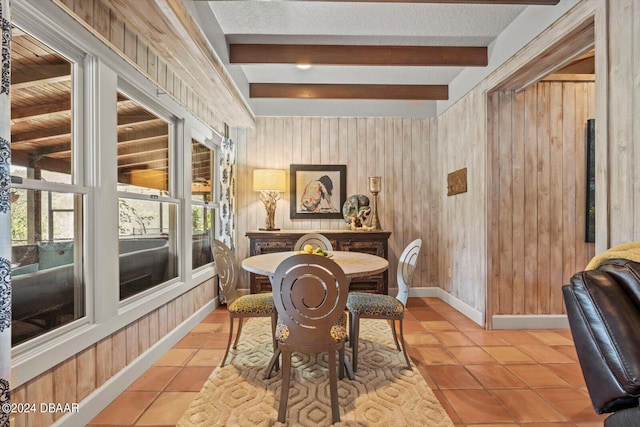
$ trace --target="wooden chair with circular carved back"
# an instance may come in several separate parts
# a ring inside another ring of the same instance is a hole
[[[398,292],[396,296],[358,292],[353,292],[349,294],[346,306],[349,312],[350,338],[350,344],[352,348],[352,357],[353,371],[357,371],[358,344],[359,334],[359,322],[361,318],[382,319],[391,320],[392,333],[398,352],[402,349],[408,368],[412,369],[410,360],[407,354],[403,333],[403,324],[404,312],[407,301],[412,278],[421,248],[422,240],[417,238],[406,246],[399,259],[397,271],[397,278]],[[402,348],[399,344],[396,331],[396,321],[399,321]]]
[[[340,421],[337,388],[337,377],[343,378],[344,374],[343,362],[345,362],[344,347],[347,337],[345,308],[348,291],[348,281],[340,266],[330,259],[312,254],[300,254],[284,259],[277,268],[272,281],[274,304],[278,313],[278,321],[275,334],[277,349],[267,371],[267,379],[275,362],[282,354],[282,381],[278,417],[279,422],[285,423],[291,371],[291,352],[319,353],[328,351],[330,394],[333,424]],[[340,363],[336,364],[336,351],[338,354]]]
[[[319,233],[309,233],[300,237],[297,241],[294,247],[294,251],[299,251],[303,250],[304,246],[308,244],[312,245],[314,249],[320,247],[326,251],[332,251],[333,248],[331,243],[327,237]]]
[[[238,297],[237,288],[238,269],[235,256],[225,243],[214,239],[212,245],[212,252],[218,275],[220,289],[226,301],[228,311],[230,319],[230,325],[228,342],[225,353],[221,362],[221,366],[224,366],[230,349],[233,335],[234,325],[234,319],[238,319],[239,324],[235,340],[232,349],[236,349],[242,330],[243,322],[245,318],[256,317],[271,317],[272,338],[274,341],[274,351],[276,347],[274,338],[277,315],[273,302],[273,297],[271,293],[250,294]]]

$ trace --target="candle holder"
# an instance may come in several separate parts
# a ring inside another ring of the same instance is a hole
[[[378,217],[377,210],[377,198],[378,194],[381,190],[381,177],[379,176],[368,177],[369,183],[369,190],[373,195],[372,216],[371,214],[370,227],[374,230],[382,230]]]

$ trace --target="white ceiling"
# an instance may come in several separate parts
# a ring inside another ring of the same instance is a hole
[[[436,115],[436,101],[378,100],[358,100],[249,98],[249,83],[421,84],[449,84],[464,71],[463,67],[442,66],[438,67],[414,66],[314,66],[304,71],[291,64],[267,64],[229,65],[228,45],[234,43],[373,45],[450,46],[486,46],[491,63],[492,42],[527,8],[543,10],[560,6],[534,6],[491,4],[451,4],[297,1],[226,1],[182,0],[185,6],[201,29],[226,67],[249,106],[256,116],[284,115],[289,116],[313,115],[326,116],[432,116]]]

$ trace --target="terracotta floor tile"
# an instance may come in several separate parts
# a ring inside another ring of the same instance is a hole
[[[588,393],[570,388],[554,388],[552,389],[536,389],[535,391],[552,405],[560,411],[563,415],[569,419],[577,421],[581,421],[604,420],[607,416],[597,414],[592,406]]]
[[[573,345],[573,340],[570,338],[554,330],[539,330],[535,331],[529,331],[529,334],[534,336],[538,340],[544,344],[549,346],[564,345]]]
[[[451,346],[459,347],[460,346],[472,346],[476,345],[462,332],[453,331],[449,332],[434,332],[433,334],[443,345],[448,347]]]
[[[529,334],[527,330],[495,330],[494,333],[499,337],[503,339],[512,345],[533,344],[541,344],[541,341],[537,339],[534,335]]]
[[[189,333],[173,347],[175,348],[182,348],[197,349],[201,347],[205,341],[209,338],[210,334],[204,333]]]
[[[533,365],[505,365],[507,369],[508,369],[517,376],[529,386],[533,388],[540,387],[566,387],[570,384],[544,365],[535,364]]]
[[[164,391],[200,391],[202,387],[213,371],[213,369],[209,367],[185,367],[180,371],[166,387]]]
[[[464,334],[468,336],[475,344],[483,346],[508,346],[509,342],[501,338],[493,331],[465,331]]]
[[[485,390],[444,390],[442,392],[458,415],[463,423],[511,422],[514,420],[505,410],[495,398]]]
[[[191,333],[211,333],[216,331],[220,328],[221,324],[217,323],[201,323],[194,327],[191,331]]]
[[[441,391],[437,390],[433,390],[434,394],[437,398],[440,403],[447,413],[453,423],[460,423],[461,421],[457,413]]]
[[[568,357],[567,356],[551,347],[543,345],[534,345],[526,344],[517,346],[520,349],[525,353],[540,363],[574,363],[574,360]]]
[[[459,363],[450,353],[443,349],[439,347],[422,347],[417,349],[421,357],[419,358],[427,365],[440,365],[445,364],[454,365]]]
[[[404,337],[406,342],[411,346],[437,345],[441,343],[431,334],[427,333],[417,334],[411,334],[405,334]]]
[[[226,349],[228,341],[228,333],[214,333],[203,343],[202,348],[217,348]],[[242,334],[239,340],[242,341]],[[235,335],[234,338],[235,340]]]
[[[196,349],[172,349],[165,353],[162,357],[156,361],[155,366],[182,366],[196,353]]]
[[[428,308],[429,299],[425,298],[408,298],[406,306],[409,308]]]
[[[467,370],[487,389],[506,388],[523,388],[527,385],[502,365],[495,364],[493,365],[466,365]]]
[[[440,321],[444,320],[444,317],[436,311],[429,309],[416,309],[411,312],[415,319],[419,321]]]
[[[530,389],[506,389],[504,390],[490,390],[491,394],[506,408],[516,421],[523,422],[550,422],[567,421],[567,418],[538,395]]]
[[[586,386],[583,374],[580,365],[576,363],[577,364],[545,364],[545,366],[551,370],[559,376],[570,383],[574,386],[580,388],[585,388]]]
[[[160,426],[171,425],[175,426],[191,402],[196,396],[197,392],[163,392],[156,399],[135,424],[137,426]]]
[[[212,312],[204,319],[203,319],[202,323],[222,323],[228,319],[229,314],[226,307],[219,307]]]
[[[429,374],[440,390],[449,389],[481,389],[482,387],[478,381],[462,366],[456,365],[435,365],[426,367]]]
[[[483,346],[482,348],[488,353],[501,363],[507,364],[508,363],[520,363],[527,362],[534,363],[534,360],[520,350],[514,347],[508,346]]]
[[[162,391],[165,387],[175,376],[179,372],[180,368],[171,366],[152,366],[135,381],[129,386],[127,390],[132,391]]]
[[[201,349],[188,361],[187,366],[213,367],[212,368],[217,366],[220,362],[225,351],[224,349]],[[227,360],[227,361],[231,360],[229,358],[233,357],[234,350],[231,350]]]
[[[474,346],[470,346],[468,347],[452,347],[448,348],[449,352],[463,365],[472,364],[493,364],[497,363],[496,359],[480,347]]]
[[[414,321],[404,321],[403,324],[403,329],[405,334],[412,333],[426,333],[428,332],[425,328],[421,323],[422,322]],[[399,333],[399,328],[397,328],[397,329]]]
[[[91,425],[132,425],[136,420],[158,395],[158,392],[144,392],[126,391],[121,394],[91,421]]]
[[[570,358],[575,362],[579,361],[574,345],[568,346],[563,346],[553,346],[554,349],[561,353]]]
[[[420,323],[428,330],[432,332],[441,331],[457,331],[456,327],[448,321],[443,320],[441,321],[425,321]]]

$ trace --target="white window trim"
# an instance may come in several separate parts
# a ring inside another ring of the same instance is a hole
[[[84,116],[74,131],[96,145],[85,145],[85,151],[76,152],[75,160],[86,165],[86,169],[76,169],[77,179],[85,185],[65,187],[67,193],[70,188],[87,194],[85,219],[87,252],[85,257],[87,306],[86,317],[70,323],[34,340],[12,349],[12,387],[18,387],[188,291],[214,276],[214,268],[199,269],[192,273],[190,265],[185,269],[187,256],[182,257],[180,269],[183,276],[162,286],[156,292],[121,306],[117,291],[108,293],[95,285],[97,277],[111,274],[108,280],[118,283],[118,271],[110,266],[117,265],[117,206],[116,171],[106,166],[117,163],[117,150],[114,144],[99,144],[110,138],[108,127],[116,123],[115,101],[116,89],[129,85],[139,95],[147,97],[158,110],[164,110],[180,124],[172,134],[190,143],[190,138],[184,138],[195,128],[209,139],[220,136],[161,89],[54,3],[37,0],[14,0],[12,6],[12,21],[63,54],[67,55],[85,67],[84,85],[75,85],[73,90],[85,90],[80,103]],[[191,239],[191,226],[183,214],[179,226],[183,244],[187,236]],[[190,205],[182,184],[175,195],[181,202],[183,212]],[[179,162],[173,165],[179,174],[191,158],[180,154],[185,150],[178,150]],[[46,189],[59,188],[53,183],[46,183]],[[110,254],[111,262],[104,262],[103,254]],[[100,147],[106,145],[112,146],[105,153]],[[43,182],[39,182],[37,188],[43,190]],[[22,185],[28,188],[31,184],[25,181]],[[110,118],[104,116],[113,110]],[[91,163],[98,160],[95,169]],[[110,89],[113,95],[106,96]],[[186,180],[174,181],[183,184]],[[174,145],[181,142],[179,138]]]

